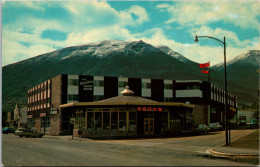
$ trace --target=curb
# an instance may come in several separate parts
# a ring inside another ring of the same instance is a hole
[[[228,157],[230,158],[231,157],[249,158],[254,158],[259,157],[259,154],[249,154],[233,153],[226,153],[215,151],[213,150],[219,147],[225,146],[225,144],[221,144],[223,145],[220,145],[216,147],[210,149],[209,151],[212,155],[213,153],[213,156]],[[242,137],[246,136],[256,131],[257,130],[250,132],[242,136],[236,138],[231,141],[233,142],[237,140]]]

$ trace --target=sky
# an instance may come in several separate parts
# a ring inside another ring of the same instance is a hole
[[[210,61],[211,65],[223,63],[223,45],[212,39],[204,38],[200,38],[198,43],[194,43],[194,36],[211,36],[223,41],[225,35],[227,50],[227,61],[249,50],[260,50],[259,36],[260,30],[260,1],[154,1],[15,1],[3,1],[1,5],[2,11],[2,66],[10,64],[42,54],[66,47],[86,44],[106,40],[138,41],[141,40],[154,46],[165,45],[189,59],[198,63],[204,63]]]

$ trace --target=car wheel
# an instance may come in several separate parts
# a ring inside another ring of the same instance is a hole
[[[30,135],[26,135],[26,138],[30,137],[28,136]]]

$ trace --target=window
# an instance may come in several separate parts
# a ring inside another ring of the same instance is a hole
[[[124,131],[126,131],[126,112],[119,112],[119,130]]]
[[[102,80],[94,80],[94,86],[101,87],[105,86],[104,85],[104,81]]]
[[[161,115],[161,127],[162,131],[165,131],[168,127],[168,112],[162,112]]]
[[[89,130],[93,130],[94,128],[94,112],[87,112],[87,129]]]
[[[239,121],[242,122],[246,122],[246,116],[239,116]]]
[[[151,83],[142,83],[142,88],[146,89],[150,89],[151,87]]]
[[[117,130],[118,128],[118,112],[111,112],[111,129],[113,130]]]
[[[94,95],[93,97],[93,101],[99,101],[104,99],[104,95]]]
[[[128,86],[128,82],[123,81],[119,81],[119,87],[121,87],[126,88],[124,87]]]
[[[129,112],[129,130],[131,131],[135,131],[136,129],[136,112]]]
[[[173,87],[173,85],[171,84],[164,84],[164,89],[172,89]]]
[[[78,101],[78,95],[68,95],[68,101]]]
[[[110,112],[103,112],[103,129],[106,130],[110,130]]]
[[[95,130],[102,130],[102,112],[95,112]]]
[[[78,86],[79,82],[77,79],[68,79],[68,85],[74,85]]]
[[[164,97],[164,102],[173,102],[173,98],[168,97]]]
[[[193,89],[200,89],[200,85],[188,85],[187,88],[188,90]]]

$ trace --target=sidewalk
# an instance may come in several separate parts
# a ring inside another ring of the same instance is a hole
[[[210,150],[211,153],[216,156],[229,157],[251,157],[253,158],[258,157],[259,159],[259,128],[251,133],[241,137],[232,141],[230,145],[227,146],[223,145],[214,148]]]
[[[57,139],[61,140],[74,141],[72,140],[77,141],[89,141],[93,139],[85,138],[73,137],[73,140],[71,135],[57,136],[46,135],[44,136],[43,137],[43,138],[52,139]]]

